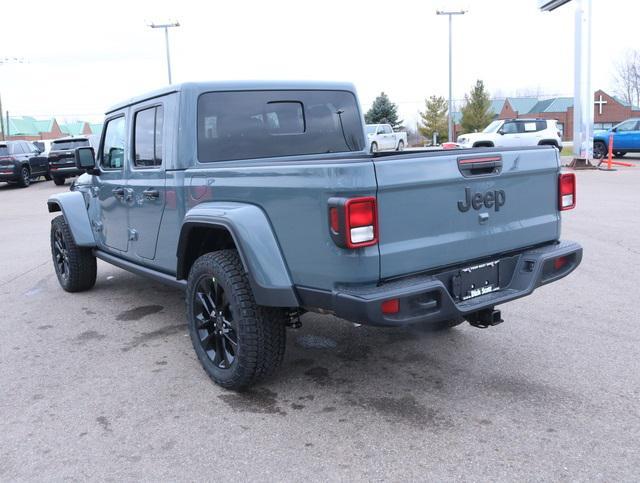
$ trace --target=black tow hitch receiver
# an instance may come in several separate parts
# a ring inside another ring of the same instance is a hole
[[[486,328],[497,325],[503,322],[500,310],[496,310],[492,308],[484,309],[477,312],[472,313],[465,316],[466,320],[473,326],[479,328]]]

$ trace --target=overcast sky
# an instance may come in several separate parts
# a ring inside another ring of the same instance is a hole
[[[4,2],[0,32],[0,57],[23,57],[27,64],[0,64],[0,92],[4,108],[13,115],[98,120],[109,104],[161,86],[167,82],[163,32],[146,27],[147,22],[177,19],[182,25],[170,31],[173,82],[198,80],[269,79],[339,80],[355,82],[365,110],[380,91],[385,91],[400,106],[401,116],[410,121],[429,94],[447,96],[447,18],[434,15],[436,9],[464,7],[468,14],[454,18],[454,98],[462,98],[477,78],[483,79],[490,92],[502,95],[536,92],[545,95],[573,95],[573,6],[569,4],[551,13],[538,12],[538,0],[397,0],[391,1],[311,0],[120,1],[122,0]],[[637,30],[640,7],[639,0],[593,0],[593,87],[611,91],[613,63],[628,49],[640,47]]]

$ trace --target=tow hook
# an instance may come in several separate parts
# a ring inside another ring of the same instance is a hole
[[[465,317],[469,324],[475,327],[480,328],[486,328],[497,325],[503,322],[501,315],[501,311],[491,308],[485,309],[469,314]]]

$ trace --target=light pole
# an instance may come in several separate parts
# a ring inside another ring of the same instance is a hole
[[[15,57],[0,57],[0,65],[19,63],[25,63],[25,60],[23,58]],[[0,128],[2,141],[4,141],[8,133],[5,132],[5,128],[1,97],[0,100]],[[7,119],[6,117],[7,125],[7,130],[9,127],[9,118],[7,112]]]
[[[453,107],[452,100],[452,15],[462,15],[466,13],[466,10],[452,11],[443,11],[437,10],[436,15],[447,15],[449,24],[449,84],[448,107],[448,139],[451,143],[454,141],[453,136],[454,134],[453,129],[453,122],[452,111]]]
[[[166,55],[167,59],[167,63],[168,81],[170,85],[172,83],[171,68],[170,58],[169,41],[168,29],[172,27],[178,27],[180,26],[179,22],[175,22],[162,24],[157,24],[153,23],[149,24],[149,27],[154,28],[163,28],[165,33]]]

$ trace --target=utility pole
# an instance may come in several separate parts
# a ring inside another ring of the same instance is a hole
[[[166,55],[167,61],[168,83],[171,84],[172,82],[171,67],[170,57],[169,38],[168,29],[172,27],[178,27],[180,26],[179,22],[175,21],[170,23],[161,24],[157,24],[153,23],[149,24],[149,27],[154,28],[164,28],[165,37]]]
[[[452,11],[443,11],[437,10],[436,15],[448,15],[449,31],[449,83],[448,106],[448,139],[450,142],[454,142],[453,136],[454,136],[452,109],[453,109],[452,94],[452,15],[462,15],[466,13],[466,10]]]
[[[0,126],[1,136],[1,140],[4,141],[6,140],[5,134],[5,130],[2,105],[1,96],[0,98]]]
[[[2,140],[4,141],[9,134],[5,129],[4,116],[2,107],[1,96],[0,99],[0,127]],[[0,57],[0,65],[12,64],[19,63],[25,63],[24,59],[20,57]],[[9,118],[7,113],[6,123],[7,131],[9,128]]]

